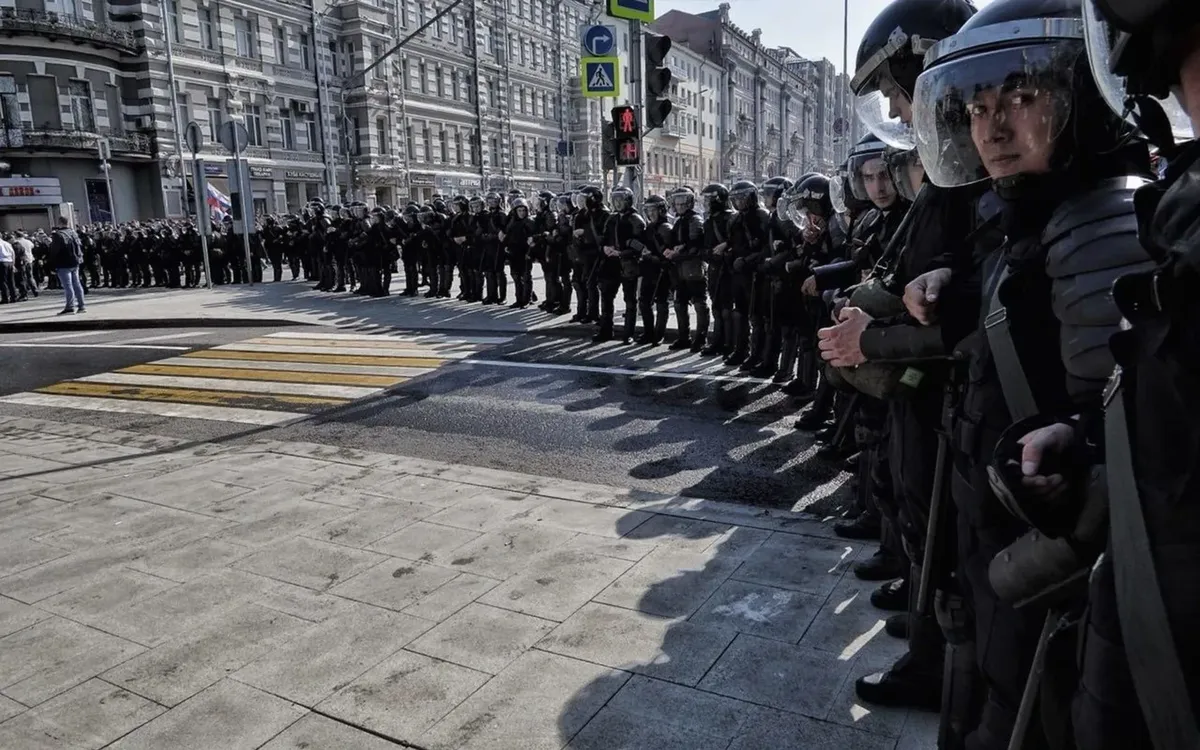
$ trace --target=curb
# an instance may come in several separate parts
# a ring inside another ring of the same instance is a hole
[[[0,334],[85,330],[120,330],[135,329],[213,327],[219,328],[242,327],[266,327],[309,326],[314,324],[279,318],[208,318],[204,317],[136,319],[81,318],[74,317],[69,319],[37,321],[21,321],[9,323],[0,323]]]

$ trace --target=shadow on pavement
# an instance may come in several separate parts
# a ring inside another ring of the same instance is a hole
[[[831,539],[660,515],[629,514],[616,523],[623,539],[653,541],[659,547],[540,642],[539,649],[612,668],[573,695],[559,715],[559,740],[570,750],[619,750],[721,748],[728,750],[881,750],[894,748],[909,718],[907,711],[874,711],[854,703],[853,679],[875,664],[891,659],[903,645],[882,633],[882,615],[864,601],[870,586],[844,574],[864,548]]]

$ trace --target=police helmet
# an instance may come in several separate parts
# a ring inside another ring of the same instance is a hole
[[[537,195],[537,209],[540,211],[548,210],[554,207],[555,201],[555,195],[550,191],[540,191]]]
[[[502,208],[502,199],[499,193],[493,191],[487,193],[484,198],[485,205],[489,210]]]
[[[573,207],[572,192],[564,192],[557,195],[556,201],[558,210],[562,212],[570,211]]]
[[[477,214],[483,212],[485,208],[485,202],[479,195],[472,195],[469,199],[468,203],[469,209],[472,214]]]
[[[701,192],[705,215],[726,210],[730,207],[730,196],[729,189],[721,183],[713,183],[706,186]]]
[[[672,209],[677,216],[695,209],[695,194],[691,187],[687,186],[681,186],[670,192],[668,196],[671,210]]]
[[[453,209],[456,214],[466,214],[469,210],[469,202],[467,197],[461,194],[454,196],[451,202]]]
[[[933,46],[927,54],[927,69],[918,77],[912,115],[920,159],[931,182],[945,188],[991,180],[996,189],[1009,192],[1035,175],[1087,169],[1130,138],[1129,128],[1102,101],[1085,57],[1081,0],[998,0],[974,16],[957,34]]]
[[[615,212],[622,212],[632,209],[633,205],[633,191],[626,187],[619,186],[611,190],[609,203]]]
[[[526,216],[528,216],[529,206],[524,197],[514,197],[511,202],[511,210],[515,212],[521,209],[525,211]]]
[[[786,193],[777,210],[781,218],[786,218],[801,229],[813,225],[823,228],[825,224],[835,213],[830,197],[830,181],[825,175],[813,174],[799,182]]]
[[[746,180],[741,180],[733,184],[729,191],[730,200],[734,208],[739,211],[744,211],[754,209],[758,204],[758,188],[753,182]]]
[[[859,141],[850,151],[846,164],[846,176],[852,198],[860,202],[868,202],[881,209],[890,208],[896,202],[897,192],[885,154],[888,146],[872,134]]]
[[[861,41],[856,58],[855,72],[849,85],[856,98],[855,108],[859,118],[865,127],[886,143],[901,148],[912,148],[915,144],[911,128],[911,106],[916,78],[922,71],[924,54],[934,43],[954,34],[977,12],[970,0],[894,0],[870,24]]]
[[[666,217],[668,213],[668,208],[667,201],[661,196],[656,194],[652,194],[645,199],[643,203],[643,211],[645,212],[647,219],[653,222]]]
[[[770,210],[774,210],[780,197],[795,184],[789,178],[782,176],[776,176],[765,181],[762,186],[761,193],[763,197],[766,208]]]
[[[587,185],[580,188],[575,195],[574,201],[577,208],[591,210],[599,209],[603,207],[604,201],[603,194],[599,187]]]
[[[1139,126],[1156,145],[1169,148],[1192,137],[1191,122],[1179,99],[1172,95],[1172,88],[1180,85],[1181,56],[1187,49],[1187,34],[1193,34],[1200,21],[1200,4],[1192,0],[1083,0],[1084,33],[1092,72],[1102,96],[1113,111]],[[1159,111],[1166,115],[1165,123]]]

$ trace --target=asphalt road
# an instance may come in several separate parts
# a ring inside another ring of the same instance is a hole
[[[829,512],[844,499],[847,474],[813,456],[816,449],[809,435],[791,429],[797,408],[772,385],[736,377],[694,356],[612,343],[596,347],[577,335],[530,334],[478,352],[378,394],[282,428],[265,428],[217,421],[0,404],[0,414],[20,414],[200,440],[268,438],[317,442],[660,492],[770,507]],[[264,328],[195,329],[0,335],[0,354],[6,364],[0,396],[271,333]]]

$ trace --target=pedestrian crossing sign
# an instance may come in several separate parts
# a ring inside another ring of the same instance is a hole
[[[619,58],[615,56],[581,58],[581,84],[582,94],[587,98],[620,97]]]

